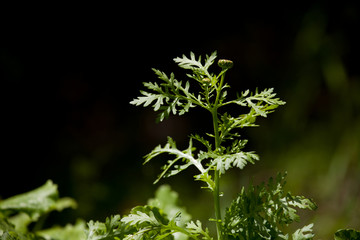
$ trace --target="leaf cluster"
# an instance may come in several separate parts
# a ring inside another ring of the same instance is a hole
[[[289,235],[284,233],[283,229],[287,226],[295,221],[299,221],[296,208],[315,210],[316,206],[313,201],[302,196],[294,196],[290,193],[284,191],[285,181],[285,175],[278,174],[275,180],[271,178],[266,185],[263,183],[257,186],[250,185],[246,191],[243,187],[236,199],[232,202],[229,208],[227,208],[223,224],[223,231],[224,239],[289,239]],[[310,239],[314,236],[311,232],[312,224],[310,224],[292,234],[292,240]]]
[[[148,205],[133,208],[127,216],[121,217],[117,215],[107,218],[105,222],[91,221],[86,226],[84,221],[80,220],[74,225],[69,224],[64,227],[56,226],[47,229],[35,230],[27,229],[27,223],[21,223],[17,218],[19,214],[28,216],[31,211],[33,215],[37,211],[47,212],[49,208],[61,209],[53,205],[43,204],[52,199],[55,205],[61,198],[56,197],[58,194],[56,186],[50,180],[46,184],[34,190],[24,194],[20,194],[0,202],[0,239],[5,240],[111,240],[127,239],[131,240],[142,239],[165,239],[184,240],[188,239],[203,240],[213,240],[207,228],[204,228],[200,220],[192,221],[190,215],[186,212],[185,208],[178,205],[178,194],[166,185],[160,187],[153,198],[148,200]],[[241,192],[226,211],[226,215],[222,223],[224,239],[247,239],[251,235],[253,239],[288,239],[288,235],[283,232],[282,228],[299,219],[295,208],[303,208],[314,209],[315,205],[312,201],[301,196],[293,196],[289,193],[284,193],[285,175],[279,175],[275,180],[270,180],[268,184],[263,184],[259,186],[250,186],[246,191],[243,187]],[[360,232],[353,229],[343,229],[336,232],[334,236],[335,240],[359,240]],[[312,223],[295,231],[291,236],[293,240],[300,240],[313,239]],[[34,202],[38,203],[36,211],[32,206]],[[33,220],[36,224],[41,221],[42,214],[39,219]],[[26,209],[26,213],[19,209]]]
[[[171,159],[163,166],[162,171],[155,183],[159,181],[161,178],[176,175],[191,166],[196,167],[200,173],[193,177],[197,180],[205,182],[208,189],[213,190],[215,184],[212,178],[212,172],[219,171],[223,175],[229,168],[236,167],[242,170],[249,163],[253,163],[260,158],[252,151],[248,152],[242,151],[247,141],[238,139],[240,136],[236,130],[244,127],[256,126],[255,121],[258,116],[265,117],[279,106],[286,103],[277,98],[272,89],[266,89],[260,92],[257,89],[253,94],[248,90],[239,94],[235,100],[226,101],[227,93],[226,89],[230,86],[224,80],[225,73],[229,69],[222,69],[219,74],[210,73],[209,69],[216,59],[216,51],[211,54],[206,56],[204,63],[191,52],[189,58],[184,55],[173,60],[182,68],[192,72],[186,75],[190,79],[185,82],[176,80],[172,72],[169,77],[163,72],[153,69],[160,80],[160,83],[145,82],[144,85],[148,91],[139,91],[142,95],[129,103],[137,106],[139,105],[148,106],[152,104],[154,111],[161,111],[157,120],[162,121],[172,113],[181,115],[189,111],[190,108],[198,106],[208,110],[215,119],[214,131],[218,133],[218,139],[211,133],[207,133],[206,136],[201,136],[197,134],[191,136],[189,140],[189,147],[184,150],[177,149],[175,142],[172,138],[168,137],[167,145],[163,146],[159,145],[151,152],[145,156],[145,164],[154,158],[161,154],[168,154],[175,157]],[[249,112],[245,114],[240,114],[235,117],[226,112],[221,114],[218,109],[227,105],[231,105],[249,108]],[[197,140],[207,151],[199,150],[197,152],[193,144],[193,140]],[[200,91],[194,93],[190,88],[190,81],[200,86]],[[217,146],[211,145],[205,137],[208,137],[218,140]],[[232,140],[229,147],[224,147],[224,141]]]
[[[59,194],[56,185],[50,179],[46,183],[38,188],[28,192],[14,196],[4,200],[0,201],[0,239],[32,239],[36,240],[41,239],[51,239],[55,236],[59,239],[63,239],[76,240],[85,238],[84,229],[85,229],[85,225],[83,221],[79,221],[76,225],[70,225],[70,224],[63,228],[59,227],[55,227],[48,229],[42,229],[43,220],[53,211],[61,211],[66,208],[75,208],[77,204],[72,198],[59,198]],[[30,223],[35,223],[33,229],[29,229]],[[71,238],[65,236],[71,236]]]
[[[209,71],[217,56],[216,51],[205,57],[204,61],[190,52],[190,57],[184,56],[173,59],[178,66],[188,71],[186,81],[177,80],[172,72],[168,75],[160,70],[153,69],[159,80],[158,82],[143,82],[145,90],[140,91],[141,95],[129,103],[138,106],[150,107],[159,112],[157,120],[162,121],[170,115],[182,115],[188,112],[191,108],[200,107],[209,112],[209,118],[213,123],[213,132],[202,135],[194,134],[189,137],[189,143],[187,149],[179,150],[174,140],[170,136],[164,146],[159,145],[146,155],[144,164],[163,154],[169,156],[156,182],[163,178],[176,175],[193,166],[197,171],[193,179],[205,183],[205,187],[213,193],[215,210],[217,236],[219,240],[278,239],[308,240],[314,237],[312,230],[313,224],[306,225],[290,235],[285,230],[288,225],[300,219],[296,209],[307,209],[314,210],[316,206],[313,201],[302,196],[295,196],[284,190],[286,175],[279,174],[275,179],[271,178],[267,184],[263,183],[257,186],[249,185],[246,190],[244,187],[225,212],[225,217],[221,218],[219,178],[231,168],[243,169],[248,163],[254,164],[260,157],[253,151],[245,151],[247,140],[240,138],[239,129],[256,126],[256,117],[266,117],[285,102],[277,98],[272,88],[260,91],[257,89],[253,92],[246,90],[237,95],[232,101],[227,99],[227,90],[231,87],[224,81],[226,72],[233,66],[233,62],[225,59],[218,60],[218,64],[221,69],[217,74]],[[123,240],[147,240],[151,239],[162,240],[212,240],[209,230],[198,220],[192,220],[186,209],[178,204],[178,194],[168,186],[163,186],[158,189],[154,198],[149,200],[147,205],[134,207],[126,216],[115,215],[108,218],[104,222],[89,221],[86,227],[85,221],[78,221],[75,225],[57,226],[47,229],[41,229],[46,216],[52,211],[76,206],[76,202],[69,198],[60,198],[55,184],[48,180],[46,184],[30,192],[18,195],[0,202],[0,239],[11,240]],[[352,239],[359,239],[360,232],[348,229],[336,231],[335,240]],[[238,108],[247,109],[234,115],[222,111],[224,106],[232,106],[235,113]],[[34,227],[30,229],[30,223],[34,223]]]
[[[91,221],[88,223],[89,229],[87,232],[87,240],[102,240],[119,239],[130,240],[151,239],[180,240],[193,239],[198,240],[202,239],[207,240],[212,240],[207,229],[203,229],[201,222],[199,221],[194,222],[190,220],[190,216],[183,207],[177,205],[178,197],[177,193],[171,190],[169,186],[162,186],[157,190],[155,198],[149,200],[149,205],[134,207],[129,214],[121,218],[119,214],[106,219],[105,223]],[[162,209],[161,209],[157,206],[162,206]]]

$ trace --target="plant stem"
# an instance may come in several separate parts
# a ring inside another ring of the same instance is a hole
[[[215,185],[213,194],[214,200],[214,205],[216,222],[217,232],[217,239],[220,240],[222,239],[222,233],[221,235],[222,229],[221,220],[222,220],[221,216],[220,199],[220,193],[219,189],[220,181],[220,175],[219,170],[214,169],[214,179]],[[211,109],[213,124],[215,140],[215,151],[217,151],[220,147],[221,142],[220,141],[218,122],[218,114],[217,110],[218,110],[219,99],[221,92],[222,87],[224,80],[225,74],[224,72],[221,76],[220,84],[219,84],[217,90],[216,88],[217,93],[216,97],[215,102],[212,109]]]
[[[215,185],[213,194],[214,200],[214,205],[216,222],[217,232],[217,239],[220,240],[221,238],[221,230],[222,226],[221,225],[221,221],[220,200],[219,181],[220,176],[219,171],[215,169],[214,172],[214,179]],[[213,121],[215,137],[215,144],[217,150],[219,147],[219,139],[218,126],[217,109],[213,109],[215,110],[212,113],[213,117]]]

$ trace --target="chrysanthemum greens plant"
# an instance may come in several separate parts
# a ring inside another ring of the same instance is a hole
[[[288,239],[289,235],[284,232],[284,227],[297,220],[296,208],[314,209],[315,205],[312,201],[301,196],[294,196],[284,191],[283,187],[285,183],[284,175],[278,175],[275,179],[271,179],[267,185],[251,186],[246,190],[242,189],[238,196],[227,209],[224,216],[221,212],[220,199],[222,194],[219,187],[221,178],[229,168],[237,168],[241,170],[249,163],[253,164],[260,159],[255,152],[245,150],[247,140],[240,138],[239,131],[246,127],[256,126],[256,117],[266,117],[279,106],[286,103],[277,97],[272,88],[253,92],[246,90],[237,94],[236,99],[227,99],[227,92],[230,86],[225,78],[227,71],[233,67],[233,61],[222,59],[217,61],[219,68],[218,73],[211,73],[210,68],[214,63],[217,56],[216,51],[202,61],[201,57],[196,57],[192,52],[189,57],[184,55],[174,59],[178,66],[188,71],[186,81],[178,81],[172,72],[170,75],[156,69],[152,69],[159,78],[159,82],[144,82],[146,90],[140,92],[142,95],[129,103],[138,106],[151,107],[158,112],[158,120],[162,121],[170,115],[182,115],[196,108],[202,108],[209,112],[209,120],[212,121],[213,131],[202,136],[196,133],[190,135],[188,147],[184,149],[178,149],[174,140],[170,136],[165,146],[159,145],[145,157],[145,164],[162,154],[167,154],[169,157],[155,183],[161,179],[178,174],[190,167],[196,168],[198,173],[194,176],[194,180],[203,182],[205,187],[212,193],[214,205],[214,216],[213,223],[216,227],[217,236],[210,236],[208,230],[198,221],[190,221],[180,228],[176,223],[181,216],[181,212],[164,222],[157,218],[161,210],[156,208],[141,210],[137,209],[128,216],[122,219],[122,223],[138,228],[129,239],[137,238],[144,239],[154,237],[159,239],[166,238],[170,239],[178,233],[185,239]],[[309,239],[313,237],[310,224],[292,234],[292,239]],[[226,105],[235,108],[248,108],[247,113],[233,116],[222,110]],[[194,85],[199,85],[195,88],[190,88]]]
[[[246,150],[247,140],[240,138],[240,132],[246,127],[254,127],[258,117],[265,117],[285,102],[277,98],[272,88],[252,92],[248,90],[238,93],[236,99],[228,99],[227,91],[231,88],[225,78],[227,71],[233,67],[233,61],[222,59],[217,61],[219,68],[212,67],[217,56],[215,52],[203,60],[190,52],[190,57],[184,56],[173,59],[177,64],[188,72],[186,81],[178,81],[173,73],[169,74],[153,69],[158,78],[157,82],[144,82],[146,90],[140,91],[141,95],[129,103],[138,106],[151,107],[158,112],[158,121],[163,121],[171,115],[182,115],[197,108],[204,108],[208,113],[208,118],[213,127],[212,131],[203,135],[196,133],[190,135],[187,149],[179,149],[172,138],[168,137],[166,144],[155,147],[145,158],[145,163],[152,161],[160,155],[164,155],[168,157],[155,183],[164,178],[176,175],[189,168],[195,168],[194,180],[202,183],[204,189],[211,192],[214,208],[214,212],[206,223],[191,219],[191,215],[184,208],[177,205],[178,195],[165,184],[156,191],[155,198],[149,200],[146,206],[135,206],[128,215],[123,216],[117,215],[107,218],[105,222],[91,221],[86,225],[84,221],[62,227],[55,226],[48,229],[42,229],[45,217],[52,211],[76,206],[75,202],[68,198],[59,198],[56,185],[49,181],[43,186],[27,193],[18,195],[0,202],[0,239],[41,240],[45,239],[72,240],[138,240],[142,239],[169,240],[209,240],[213,239],[224,240],[290,239],[297,240],[313,239],[312,224],[308,224],[292,233],[286,230],[288,225],[299,220],[297,208],[314,210],[316,206],[313,201],[302,196],[295,196],[284,190],[285,174],[279,174],[265,183],[255,186],[251,185],[241,189],[238,195],[225,210],[221,212],[220,200],[222,193],[220,187],[221,178],[231,167],[243,170],[248,163],[254,164],[260,159],[255,152]],[[339,230],[334,236],[336,240],[353,239],[360,239],[360,232],[353,230]],[[239,109],[237,115],[232,115],[224,110],[224,106],[232,106],[235,112]],[[217,73],[210,71],[211,66]]]

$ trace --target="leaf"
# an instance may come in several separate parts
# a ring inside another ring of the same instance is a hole
[[[123,218],[122,221],[122,222],[127,223],[136,224],[134,225],[145,223],[147,223],[153,226],[159,226],[161,225],[155,217],[154,213],[150,211],[151,212],[147,213],[140,211],[135,211],[133,210],[134,213],[133,213],[128,216]]]
[[[188,69],[201,68],[203,67],[201,63],[201,55],[197,60],[194,53],[192,52],[190,52],[190,58],[187,57],[183,54],[181,59],[180,57],[174,58],[174,60],[181,68]]]
[[[58,198],[57,186],[51,181],[49,179],[44,185],[32,191],[14,196],[0,202],[0,211],[12,211],[17,212],[21,211],[26,212],[30,216],[35,219],[39,217],[43,213],[47,212],[50,208],[54,206],[56,201]]]
[[[313,224],[309,224],[309,225],[302,227],[304,228],[299,229],[293,234],[292,235],[292,239],[295,240],[305,240],[312,239],[314,237],[314,233],[313,235],[312,230]]]
[[[255,163],[255,160],[259,160],[259,159],[258,155],[253,152],[246,152],[241,151],[232,154],[228,154],[218,155],[214,153],[213,157],[214,157],[211,164],[212,165],[216,166],[216,170],[219,170],[221,174],[223,174],[229,169],[233,167],[236,167],[240,169],[243,169],[246,165],[249,162],[253,164]]]
[[[172,190],[169,185],[161,185],[155,193],[155,198],[149,199],[148,201],[148,205],[154,207],[161,209],[167,215],[169,219],[173,219],[179,227],[184,227],[186,223],[191,220],[191,216],[184,207],[179,206],[179,200],[178,193]],[[174,240],[183,240],[188,239],[186,235],[182,233],[174,234]]]
[[[40,235],[28,231],[27,227],[31,222],[38,221],[40,217],[54,210],[61,211],[65,208],[71,207],[76,208],[76,202],[70,198],[61,198],[59,199],[57,187],[50,179],[43,186],[28,192],[11,197],[0,202],[0,235],[1,239],[22,239],[27,240],[34,239],[32,240],[43,239]],[[72,239],[66,237],[62,238],[58,237],[59,240],[66,239]],[[3,220],[2,217],[8,218]]]
[[[203,144],[207,149],[207,150],[211,150],[212,146],[209,141],[197,134],[189,136],[191,137],[191,138],[196,140]]]
[[[223,223],[223,234],[227,236],[231,236],[238,239],[287,239],[287,235],[283,231],[284,227],[299,219],[295,207],[306,208],[313,209],[314,203],[310,200],[305,201],[305,198],[301,196],[293,196],[289,193],[286,193],[283,188],[285,184],[285,175],[278,174],[276,179],[271,178],[267,184],[263,184],[256,186],[250,185],[247,189],[243,188],[238,196],[227,209]],[[307,239],[312,237],[311,229],[312,223],[293,233],[293,239]]]
[[[268,113],[271,113],[273,109],[277,108],[279,105],[283,105],[286,103],[278,98],[273,98],[277,95],[272,91],[275,89],[271,88],[270,89],[266,89],[259,93],[256,91],[253,95],[246,98],[245,99],[249,107],[253,108],[255,110],[256,114],[261,116],[266,117]],[[255,105],[254,101],[258,102]]]
[[[192,70],[195,75],[201,75],[200,79],[204,78],[205,77],[212,79],[211,75],[208,71],[208,69],[213,63],[216,58],[217,54],[215,50],[209,57],[207,54],[204,66],[201,62],[201,55],[197,60],[194,53],[190,51],[190,58],[189,58],[184,55],[180,58],[181,57],[174,58],[174,61],[182,68]],[[192,78],[197,79],[196,77],[192,77]]]
[[[206,55],[206,60],[204,66],[205,69],[208,69],[214,62],[217,57],[217,53],[215,50],[210,56]]]
[[[279,106],[286,103],[278,98],[275,98],[276,94],[273,92],[273,88],[269,88],[271,89],[266,89],[259,93],[257,90],[249,95],[249,89],[241,93],[241,96],[238,95],[237,99],[227,102],[223,103],[222,106],[233,104],[250,107],[250,111],[248,113],[239,115],[238,117],[232,117],[230,114],[226,113],[220,116],[221,122],[220,120],[219,126],[220,138],[221,142],[228,139],[232,139],[239,136],[235,133],[232,133],[232,131],[238,128],[251,127],[257,126],[255,123],[257,116],[267,117],[268,114],[272,112]]]
[[[214,238],[210,237],[209,232],[207,228],[204,230],[202,229],[202,225],[200,221],[198,219],[196,222],[192,221],[190,222],[186,225],[186,229],[194,236],[196,237],[200,235],[204,236],[202,238],[202,239],[206,239],[210,240]]]
[[[65,208],[71,207],[76,208],[76,203],[73,199],[69,198],[65,198],[59,199],[57,187],[50,179],[44,185],[34,190],[28,192],[14,196],[0,202],[0,212],[15,213],[23,212],[29,215],[32,221],[36,221],[40,216],[53,210],[61,211]]]
[[[18,237],[18,239],[23,239],[25,239],[25,237],[22,237],[23,233],[17,233],[16,229],[15,231],[15,226],[5,219],[0,218],[0,235],[1,239],[13,239],[17,239],[15,236],[13,237],[15,238],[11,238],[10,235],[11,233],[11,235],[21,235],[21,237],[19,236]]]
[[[340,229],[335,233],[334,238],[336,240],[359,240],[360,238],[360,231],[359,231],[352,229]]]
[[[37,232],[38,235],[48,240],[56,239],[57,240],[86,240],[85,229],[86,226],[84,221],[80,220],[74,225],[68,224],[64,227],[57,226],[47,229],[42,230]]]
[[[193,165],[202,173],[206,171],[201,164],[200,160],[195,159],[192,153],[193,148],[192,145],[192,140],[190,137],[189,146],[186,150],[182,151],[178,150],[175,143],[172,138],[168,137],[168,143],[164,147],[158,146],[148,154],[145,156],[145,160],[144,164],[148,163],[152,159],[161,154],[165,153],[177,156],[172,160],[168,160],[167,164],[163,166],[163,172],[159,176],[155,183],[159,181],[161,178],[175,175]],[[178,164],[179,160],[184,164]]]
[[[121,219],[120,215],[116,215],[114,216],[109,217],[111,218],[106,218],[106,219],[105,223],[104,223],[97,221],[95,222],[91,220],[88,224],[88,229],[86,232],[86,240],[112,240],[117,238],[122,239],[128,234],[129,234],[136,230],[128,226],[121,221]]]
[[[180,212],[181,212],[181,221],[179,222],[179,226],[184,226],[186,222],[190,221],[191,217],[191,216],[186,210],[184,207],[180,207],[178,203],[179,199],[178,194],[177,192],[173,191],[169,185],[163,185],[159,187],[155,193],[155,198],[151,199],[148,200],[148,205],[151,206],[156,207],[163,210],[171,220],[173,218]]]
[[[172,234],[178,231],[180,228],[176,225],[174,220],[179,216],[177,215],[173,220],[169,220],[166,214],[157,207],[147,206],[139,206],[132,209],[130,215],[126,216],[121,219],[122,222],[129,226],[135,227],[136,230],[129,234],[123,239],[153,239],[156,235],[156,239],[173,239]]]
[[[144,82],[143,84],[149,91],[139,91],[143,95],[133,100],[129,103],[136,106],[144,105],[142,106],[146,107],[152,104],[154,111],[160,111],[157,120],[162,121],[166,118],[172,113],[174,115],[178,114],[182,115],[187,112],[192,108],[201,103],[193,94],[189,92],[190,88],[190,83],[186,82],[185,87],[182,86],[182,82],[176,80],[173,73],[170,74],[170,78],[163,72],[153,68],[154,73],[164,82],[160,84],[148,82]]]
[[[206,188],[213,192],[215,187],[215,183],[212,179],[211,175],[207,172],[205,172],[198,175],[195,175],[194,177],[196,181],[202,181],[206,183],[207,185],[207,187],[202,187],[205,188]]]

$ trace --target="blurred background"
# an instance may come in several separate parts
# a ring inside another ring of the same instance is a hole
[[[151,67],[170,73],[174,72],[177,79],[186,79],[184,72],[179,70],[172,59],[183,54],[194,53],[204,55],[216,50],[219,57],[233,60],[235,65],[226,77],[234,92],[274,87],[279,97],[288,103],[265,119],[258,119],[260,127],[244,129],[240,134],[249,141],[246,150],[255,150],[262,160],[240,171],[232,170],[222,180],[224,206],[251,180],[258,183],[280,172],[288,172],[287,189],[293,193],[313,198],[319,207],[317,211],[303,213],[301,226],[314,221],[317,238],[329,239],[338,228],[360,228],[360,44],[360,4],[343,1],[331,4],[325,1],[312,1],[312,3],[290,4],[252,4],[219,2],[205,5],[183,2],[173,2],[167,6],[154,3],[127,3],[123,5],[45,6],[17,6],[2,21],[2,43],[0,47],[1,109],[1,132],[0,199],[36,188],[51,179],[58,184],[61,196],[70,196],[78,201],[78,208],[49,216],[54,222],[65,223],[79,218],[101,220],[110,215],[119,213],[124,214],[136,204],[145,204],[160,184],[168,183],[179,193],[183,204],[196,220],[212,217],[212,205],[207,199],[211,194],[199,190],[201,184],[192,182],[192,168],[184,174],[161,181],[157,186],[152,184],[160,170],[161,161],[142,166],[143,156],[159,144],[165,144],[167,136],[172,136],[180,146],[186,146],[189,134],[211,131],[210,117],[197,109],[182,117],[171,117],[163,123],[155,123],[156,114],[149,109],[131,106],[129,102],[138,95],[144,81],[157,81]]]

